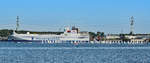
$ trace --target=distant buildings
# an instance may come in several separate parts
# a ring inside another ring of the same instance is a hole
[[[136,34],[132,35],[128,34],[108,34],[107,36],[106,34],[105,41],[108,42],[106,41],[111,42],[150,42],[150,35],[148,34]]]

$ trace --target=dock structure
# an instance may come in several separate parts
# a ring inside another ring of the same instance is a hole
[[[134,23],[135,21],[133,16],[131,17],[130,18],[130,30],[129,34],[124,34],[123,32],[120,34],[109,34],[105,35],[104,39],[102,40],[103,39],[99,40],[99,42],[108,43],[118,43],[122,42],[127,43],[127,42],[132,43],[146,43],[150,42],[150,34],[138,34],[134,33]],[[96,39],[95,36],[94,39]],[[102,38],[101,36],[100,38]]]

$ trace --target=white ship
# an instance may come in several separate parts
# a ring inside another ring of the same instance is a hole
[[[72,27],[71,31],[69,27],[67,27],[64,29],[64,33],[60,34],[61,35],[51,34],[30,34],[30,32],[27,32],[27,34],[17,34],[14,30],[13,34],[8,37],[8,40],[17,41],[24,41],[37,42],[41,42],[56,43],[68,42],[77,43],[75,42],[79,43],[84,42],[89,42],[89,33],[87,32],[79,32],[79,29],[74,27]]]

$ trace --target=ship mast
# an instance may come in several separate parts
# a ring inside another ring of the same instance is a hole
[[[134,33],[134,19],[133,15],[130,19],[130,34],[133,35]]]
[[[16,25],[16,31],[18,31],[19,27],[19,16],[17,16],[16,20],[17,18]]]

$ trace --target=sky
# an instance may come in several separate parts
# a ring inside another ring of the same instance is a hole
[[[0,29],[15,29],[16,20],[16,16],[19,16],[20,18],[20,25],[19,29],[22,30],[41,31],[62,31],[65,26],[75,26],[79,27],[81,31],[87,31],[96,32],[98,31],[108,33],[129,33],[130,31],[130,22],[129,18],[132,16],[134,16],[135,21],[134,28],[134,32],[137,33],[150,33],[150,28],[149,30],[150,24],[150,0],[0,0]]]

